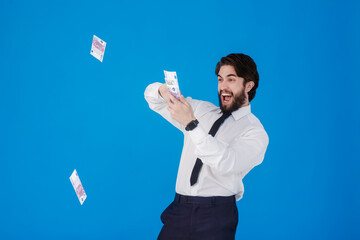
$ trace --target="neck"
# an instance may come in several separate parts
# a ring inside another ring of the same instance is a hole
[[[245,107],[250,105],[249,102],[247,102],[242,105],[241,106],[241,107]]]

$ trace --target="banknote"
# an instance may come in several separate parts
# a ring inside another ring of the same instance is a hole
[[[179,100],[180,100],[180,93],[177,76],[176,72],[164,71],[165,79],[167,86],[168,91],[176,98]]]
[[[81,204],[82,205],[83,203],[87,197],[87,196],[82,185],[77,172],[76,169],[75,169],[71,175],[70,178],[70,180],[74,189]]]
[[[92,55],[96,58],[102,62],[103,60],[106,44],[107,43],[96,36],[94,34],[93,38],[91,50],[91,55]]]

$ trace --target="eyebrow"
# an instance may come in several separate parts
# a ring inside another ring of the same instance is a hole
[[[230,76],[238,77],[234,74],[229,74],[225,77],[232,77]],[[222,78],[219,74],[217,76]]]

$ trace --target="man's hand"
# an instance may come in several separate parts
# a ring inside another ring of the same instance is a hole
[[[167,101],[168,107],[169,112],[170,110],[171,116],[172,118],[177,121],[184,126],[187,126],[187,124],[196,119],[194,115],[193,110],[191,106],[185,99],[181,94],[180,101],[175,98],[168,90],[166,84],[164,84],[159,87],[159,93],[163,99]]]
[[[170,110],[171,116],[172,118],[177,121],[184,126],[187,126],[191,121],[196,119],[194,115],[193,110],[191,106],[185,99],[183,95],[180,96],[180,101],[178,100],[173,96],[169,93],[168,95],[169,101],[167,101],[168,107],[169,112]]]
[[[172,94],[168,91],[166,84],[162,84],[159,88],[158,91],[161,97],[168,102],[170,101],[169,96],[170,95]]]

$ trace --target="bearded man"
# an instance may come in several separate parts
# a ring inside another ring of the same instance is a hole
[[[164,211],[161,215],[163,226],[158,237],[159,240],[226,240],[235,239],[235,234],[238,222],[238,211],[236,202],[242,198],[244,190],[242,179],[253,168],[262,162],[269,142],[268,136],[259,120],[251,113],[250,102],[255,96],[259,81],[259,77],[256,65],[252,58],[244,54],[229,54],[217,63],[215,71],[218,81],[219,108],[210,102],[197,100],[181,95],[180,101],[170,94],[165,84],[157,83],[150,84],[145,91],[145,98],[150,108],[159,114],[184,133],[184,143],[177,176],[175,199]]]

